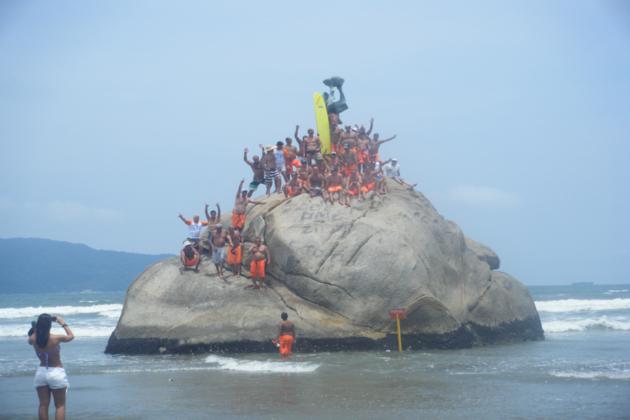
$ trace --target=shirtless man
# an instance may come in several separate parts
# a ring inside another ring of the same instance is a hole
[[[298,178],[298,174],[293,174],[289,182],[283,186],[283,191],[286,199],[296,196],[302,193],[303,191]]]
[[[313,167],[311,174],[309,178],[309,191],[311,198],[319,195],[323,197],[323,190],[325,179],[320,173],[318,167]]]
[[[362,180],[361,176],[356,169],[350,175],[347,180],[346,191],[346,205],[350,207],[350,197],[360,197],[361,194]]]
[[[304,142],[305,136],[301,139],[299,136],[299,130],[300,126],[296,125],[295,131],[294,133],[294,137],[299,147],[298,150],[298,155],[301,157],[305,157],[304,144],[303,140]]]
[[[348,143],[345,143],[343,147],[344,151],[342,158],[343,165],[344,169],[344,175],[347,177],[358,168],[357,163],[358,165],[358,160],[356,152]]]
[[[322,161],[321,147],[321,143],[319,137],[314,135],[314,129],[308,129],[308,135],[304,141],[304,147],[308,164],[310,166],[313,160],[318,164]]]
[[[210,251],[211,249],[210,240],[211,242],[211,236],[215,229],[216,224],[221,222],[221,211],[220,207],[218,203],[216,204],[217,210],[212,210],[208,213],[209,206],[206,202],[205,207],[205,213],[207,221],[207,226],[208,236],[207,241],[203,241],[203,245],[207,245],[207,250]]]
[[[342,204],[344,200],[343,179],[336,168],[333,168],[331,173],[326,179],[326,190],[324,196],[324,200],[328,199],[331,204],[334,204],[335,200]]]
[[[223,265],[226,259],[226,253],[225,246],[227,242],[231,247],[233,246],[231,239],[228,235],[226,230],[222,228],[222,224],[218,223],[215,227],[215,231],[211,238],[212,250],[212,259],[216,269],[218,275],[222,280],[226,281],[224,275],[224,269]]]
[[[347,125],[342,133],[340,133],[340,143],[342,147],[346,148],[346,145],[349,145],[349,148],[353,148],[357,146],[357,136],[355,132],[353,132],[351,126]]]
[[[242,258],[242,238],[239,229],[229,228],[228,230],[228,234],[231,240],[231,244],[227,252],[227,263],[232,269],[233,276],[241,276]]]
[[[262,244],[262,240],[260,237],[256,237],[254,245],[249,249],[249,253],[252,257],[250,265],[250,269],[252,284],[251,288],[259,289],[260,287],[264,287],[265,273],[265,267],[270,264],[271,260],[269,251],[266,245]],[[257,279],[260,284],[255,283]]]
[[[369,140],[368,146],[370,157],[370,162],[376,162],[380,159],[379,154],[379,149],[381,144],[394,140],[397,136],[395,135],[389,138],[383,140],[379,140],[379,134],[375,133],[372,139]]]
[[[251,197],[258,187],[259,185],[264,183],[264,170],[260,161],[259,157],[256,155],[253,156],[253,162],[250,162],[247,157],[248,150],[249,149],[245,148],[243,158],[245,163],[249,165],[253,172],[253,179],[249,186],[248,197]]]
[[[292,347],[294,343],[295,339],[295,327],[293,323],[288,320],[288,315],[286,312],[282,312],[281,317],[282,321],[280,325],[279,324],[278,337],[276,342],[279,349],[280,355],[282,359],[286,359],[292,355]]]
[[[298,151],[296,147],[292,145],[292,140],[289,136],[285,140],[286,143],[283,149],[285,155],[286,173],[289,178],[295,171],[297,169],[301,166],[301,162],[297,159]]]
[[[272,184],[275,184],[275,194],[280,192],[281,177],[280,179],[280,172],[276,164],[275,147],[271,146],[266,148],[261,144],[259,145],[262,150],[264,154],[261,160],[264,173],[264,180],[266,188],[266,195],[270,196]]]
[[[242,231],[244,227],[246,218],[246,213],[247,205],[250,204],[257,205],[262,203],[257,201],[251,200],[248,195],[247,191],[241,190],[244,183],[244,179],[240,181],[239,186],[237,190],[234,207],[232,214],[231,222],[233,227],[237,229]]]

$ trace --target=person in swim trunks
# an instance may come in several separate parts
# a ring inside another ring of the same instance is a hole
[[[201,247],[200,251],[205,253],[206,252],[210,253],[211,247],[210,243],[212,234],[215,229],[217,223],[221,223],[221,211],[220,207],[218,203],[216,205],[217,210],[212,210],[208,213],[209,206],[206,202],[204,211],[206,216],[207,222],[207,239],[202,241],[201,242]]]
[[[182,249],[180,253],[180,259],[182,263],[185,271],[186,270],[194,266],[194,271],[197,272],[201,261],[201,256],[200,252],[195,249],[190,241],[185,241]]]
[[[297,159],[298,151],[292,144],[292,140],[289,136],[285,140],[286,144],[284,145],[283,149],[285,156],[286,173],[289,178],[295,171],[301,167],[301,162]]]
[[[249,249],[249,253],[252,257],[250,265],[251,280],[253,285],[248,287],[256,289],[260,289],[260,287],[265,287],[264,283],[265,279],[265,267],[270,264],[271,260],[270,254],[267,246],[262,243],[262,239],[260,237],[256,237],[254,245]],[[259,284],[255,283],[258,279]]]
[[[276,164],[275,147],[271,146],[265,148],[261,143],[260,146],[264,154],[261,160],[264,172],[264,180],[266,188],[266,195],[270,197],[271,189],[272,185],[275,185],[275,193],[279,193],[280,189],[281,181],[280,172]]]
[[[55,419],[65,419],[66,391],[69,384],[60,356],[60,343],[66,343],[74,340],[74,335],[62,317],[58,316],[54,317],[48,314],[41,314],[28,338],[28,344],[32,345],[40,362],[34,378],[34,383],[39,399],[39,407],[38,411],[39,419],[48,419],[48,413],[51,393],[54,399],[55,409]],[[64,329],[65,335],[50,334],[51,325],[55,321]]]
[[[214,232],[211,239],[212,249],[212,259],[216,269],[218,275],[222,280],[226,281],[224,274],[224,269],[223,265],[226,259],[226,253],[225,246],[227,242],[232,247],[231,239],[228,235],[226,230],[222,226],[219,222],[216,226],[215,234]]]
[[[240,230],[232,227],[228,229],[228,234],[231,240],[231,244],[228,249],[227,256],[227,263],[232,269],[233,276],[241,276],[242,258],[242,240]]]
[[[282,321],[279,326],[279,329],[277,341],[281,358],[286,359],[292,355],[292,347],[295,341],[296,334],[295,333],[295,327],[293,323],[288,320],[288,315],[286,312],[282,312],[281,317]]]
[[[344,198],[343,183],[343,178],[338,172],[337,168],[333,168],[331,173],[326,179],[326,187],[324,195],[324,200],[328,199],[328,200],[332,205],[336,201],[343,205]]]
[[[234,206],[232,213],[231,221],[232,227],[242,231],[244,227],[246,219],[246,213],[247,205],[250,204],[257,205],[262,203],[258,201],[251,200],[248,193],[241,189],[244,183],[244,179],[240,181],[237,191]]]
[[[323,158],[321,152],[321,143],[319,137],[314,135],[314,129],[308,129],[308,135],[304,141],[304,147],[308,165],[311,166],[315,160],[315,164],[320,164]]]
[[[248,197],[251,197],[258,187],[260,185],[264,183],[264,171],[262,163],[257,155],[253,155],[253,162],[250,162],[247,157],[248,150],[249,149],[245,148],[243,158],[245,163],[252,169],[253,173],[253,179],[249,186]]]
[[[287,199],[298,195],[302,193],[303,189],[300,184],[298,177],[298,174],[293,174],[289,182],[283,187],[283,191]]]
[[[320,174],[319,170],[316,166],[311,168],[311,174],[309,178],[309,193],[311,197],[319,196],[323,196],[323,189],[325,180],[323,176]]]

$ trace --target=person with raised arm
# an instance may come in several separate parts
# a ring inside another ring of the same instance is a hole
[[[52,316],[45,313],[40,315],[29,334],[28,342],[34,349],[40,363],[35,375],[34,382],[39,401],[38,415],[40,420],[49,418],[48,414],[51,394],[54,400],[55,408],[55,420],[65,420],[66,392],[69,384],[66,373],[61,360],[60,351],[60,344],[69,342],[74,339],[74,335],[65,320],[59,316]],[[50,334],[52,322],[56,322],[64,329],[65,335]]]
[[[379,153],[379,149],[381,144],[394,140],[398,136],[394,135],[389,138],[383,140],[379,140],[379,134],[375,133],[373,137],[368,144],[370,156],[370,161],[374,163],[380,160]]]
[[[248,148],[245,148],[243,158],[244,162],[252,169],[253,175],[253,179],[249,186],[248,197],[251,197],[258,187],[260,185],[264,183],[264,171],[261,160],[257,155],[253,155],[252,162],[249,161],[247,156],[248,152]]]
[[[233,227],[242,231],[244,227],[246,219],[246,215],[247,205],[251,204],[255,205],[262,204],[261,202],[250,199],[248,192],[242,189],[244,183],[244,179],[242,179],[239,184],[236,194],[234,208],[232,212],[231,223]]]
[[[185,218],[181,213],[177,216],[188,226],[189,230],[187,238],[199,251],[200,249],[200,244],[202,229],[209,223],[206,221],[201,221],[198,215],[193,216],[192,220]]]
[[[226,252],[225,248],[226,242],[231,248],[233,245],[230,237],[227,233],[227,229],[223,229],[222,224],[218,223],[215,231],[211,238],[212,250],[212,260],[215,266],[218,275],[222,280],[226,281],[224,274],[224,268],[223,266],[226,260]]]

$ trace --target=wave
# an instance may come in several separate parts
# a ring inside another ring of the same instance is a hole
[[[543,330],[548,333],[577,332],[588,330],[605,330],[630,331],[630,322],[627,318],[617,317],[613,318],[605,316],[593,318],[568,319],[560,320],[543,321]]]
[[[75,336],[75,339],[79,339],[83,337],[88,337],[92,338],[97,337],[109,337],[115,328],[115,324],[111,326],[97,326],[93,327],[87,326],[71,326],[72,331]],[[0,338],[13,337],[22,337],[26,338],[29,327],[29,325],[21,325],[11,324],[9,325],[0,325]],[[50,332],[61,335],[64,334],[63,330],[57,329]]]
[[[590,300],[572,299],[559,300],[539,301],[535,302],[536,307],[539,312],[559,313],[568,312],[599,311],[630,309],[630,299],[624,298],[616,298],[614,299],[594,299]]]
[[[42,306],[36,307],[0,308],[0,319],[32,318],[36,317],[42,313],[48,313],[52,315],[60,315],[64,316],[68,315],[85,314],[96,314],[108,318],[117,319],[121,313],[123,304],[98,304],[100,305],[80,306],[52,306],[48,307]]]
[[[590,379],[601,379],[624,380],[630,380],[630,371],[626,370],[620,371],[592,371],[588,372],[582,371],[576,371],[573,370],[569,371],[552,371],[548,373],[551,375],[560,378]]]
[[[205,360],[208,363],[217,365],[215,368],[219,370],[224,370],[257,373],[311,373],[318,369],[320,365],[318,364],[283,361],[270,361],[272,360],[262,361],[237,359],[212,355],[208,355]]]
[[[603,293],[609,295],[619,293],[626,293],[630,292],[630,290],[628,289],[612,289],[605,292]]]

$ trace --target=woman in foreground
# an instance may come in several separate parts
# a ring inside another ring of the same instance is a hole
[[[55,317],[48,314],[40,314],[31,334],[29,334],[28,343],[33,346],[40,361],[40,365],[35,374],[34,382],[39,400],[39,419],[47,419],[51,392],[54,399],[56,409],[55,420],[63,420],[65,416],[66,391],[68,386],[68,380],[60,358],[60,343],[71,341],[74,337],[73,333],[63,319],[59,316]],[[57,322],[63,327],[66,335],[57,335],[49,334],[53,320]]]

